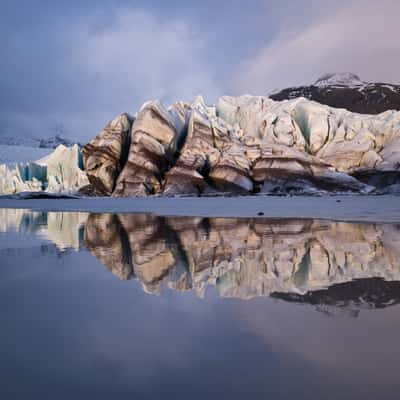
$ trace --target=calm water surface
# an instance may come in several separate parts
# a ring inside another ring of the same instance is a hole
[[[286,399],[291,396],[302,399],[398,399],[400,391],[398,368],[400,361],[400,226],[391,224],[363,224],[310,220],[187,218],[168,218],[136,214],[44,213],[2,209],[0,216],[0,399],[244,399]]]

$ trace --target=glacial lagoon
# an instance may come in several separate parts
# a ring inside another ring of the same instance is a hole
[[[355,399],[397,398],[400,387],[397,370],[400,354],[400,225],[388,223],[353,223],[328,220],[265,218],[226,218],[159,216],[153,214],[58,212],[0,209],[0,377],[2,398],[93,398],[200,399],[220,397],[234,399],[296,398]]]

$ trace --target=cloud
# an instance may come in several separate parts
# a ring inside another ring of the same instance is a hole
[[[50,29],[38,28],[36,34],[33,30],[21,32],[13,38],[9,51],[18,70],[18,78],[8,82],[3,80],[2,84],[8,95],[0,100],[8,109],[2,108],[3,129],[13,131],[2,133],[12,135],[16,130],[32,136],[50,136],[55,125],[62,125],[67,136],[82,140],[91,138],[116,114],[126,111],[135,113],[143,102],[153,99],[160,99],[166,103],[181,99],[190,100],[201,92],[213,99],[219,92],[211,60],[207,55],[207,47],[200,34],[192,29],[188,21],[181,18],[166,18],[154,12],[120,6],[108,14],[107,18],[95,16],[77,18],[73,23],[70,19],[57,27],[57,20]],[[34,43],[29,43],[29,36],[36,38]],[[24,47],[28,48],[26,52],[15,51]],[[13,75],[10,67],[8,75]]]
[[[56,127],[62,125],[66,136],[83,141],[93,137],[115,114],[125,111],[134,113],[145,100],[158,98],[167,104],[178,99],[190,99],[201,92],[210,103],[223,94],[266,93],[273,88],[312,82],[324,72],[349,71],[357,73],[365,80],[400,81],[400,53],[398,49],[400,2],[383,0],[378,3],[360,0],[327,2],[318,0],[302,0],[301,5],[287,0],[257,0],[245,9],[239,0],[217,5],[207,0],[195,5],[176,0],[167,4],[161,0],[132,2],[127,0],[105,0],[99,8],[93,0],[85,2],[57,2],[46,0],[33,7],[29,1],[19,0],[18,5],[11,1],[0,16],[0,31],[6,39],[0,48],[0,55],[5,62],[0,63],[0,135],[26,135],[42,137],[53,135]]]
[[[361,0],[355,0],[334,11],[326,6],[326,2],[319,7],[325,7],[325,14],[317,14],[316,18],[305,26],[296,29],[292,29],[286,25],[274,39],[255,53],[253,57],[240,65],[235,73],[232,85],[236,93],[247,92],[258,94],[264,94],[275,88],[314,82],[320,75],[326,72],[343,72],[348,71],[358,73],[363,80],[400,82],[400,53],[398,49],[398,38],[400,34],[400,26],[397,19],[400,14],[400,5],[399,1],[384,0],[377,2],[369,2]]]
[[[82,41],[76,53],[77,64],[79,68],[91,78],[95,78],[100,84],[99,90],[110,91],[112,95],[125,101],[132,102],[132,98],[139,98],[143,101],[150,98],[160,98],[169,101],[178,98],[191,98],[200,91],[207,91],[211,95],[215,94],[216,83],[213,79],[212,67],[205,56],[205,45],[199,36],[192,32],[189,25],[182,21],[170,21],[140,10],[120,10],[115,16],[114,22],[110,27],[99,32],[83,29],[75,33],[76,39]]]

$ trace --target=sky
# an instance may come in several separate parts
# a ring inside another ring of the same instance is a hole
[[[189,101],[201,92],[208,103],[214,103],[219,96],[244,94],[265,95],[277,88],[312,83],[325,72],[355,72],[362,80],[400,83],[400,54],[398,42],[400,35],[400,2],[396,0],[329,0],[231,0],[227,1],[131,0],[38,0],[1,0],[0,33],[2,40],[0,48],[0,137],[24,136],[44,138],[61,132],[66,137],[84,142],[95,136],[110,119],[123,112],[134,114],[145,101],[159,99],[166,105],[177,100]]]

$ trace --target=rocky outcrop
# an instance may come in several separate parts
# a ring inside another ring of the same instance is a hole
[[[400,110],[400,85],[381,83],[375,83],[363,82],[355,74],[327,74],[318,79],[313,85],[287,88],[270,94],[270,98],[276,101],[291,100],[297,98],[302,97],[336,108],[343,108],[353,112],[365,114],[378,114],[390,110]]]
[[[124,279],[131,277],[138,278],[147,292],[159,292],[164,285],[176,290],[192,290],[202,297],[209,286],[213,286],[220,296],[247,299],[260,296],[268,296],[278,293],[277,297],[314,303],[320,299],[327,304],[333,303],[336,295],[338,301],[345,300],[346,291],[336,290],[334,285],[349,284],[361,279],[381,278],[387,281],[400,281],[399,254],[400,232],[397,226],[384,224],[362,224],[307,220],[239,219],[217,218],[171,218],[137,215],[101,216],[90,217],[86,226],[85,244],[90,251],[115,274]],[[134,273],[127,274],[123,272],[127,264],[132,266]],[[105,226],[114,238],[104,237]],[[332,287],[324,301],[325,289]],[[115,237],[116,231],[121,236],[119,240]]]
[[[109,122],[102,132],[86,145],[82,149],[85,170],[91,185],[91,190],[98,195],[106,195],[110,196],[114,190],[116,181],[126,161],[130,143],[130,134],[133,118],[128,114],[124,113]]]

